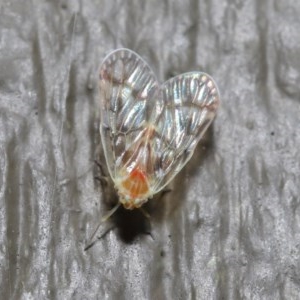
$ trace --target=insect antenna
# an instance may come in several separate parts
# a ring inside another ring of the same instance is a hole
[[[139,207],[139,209],[146,218],[150,220],[151,216],[143,207]]]
[[[109,228],[101,237],[98,237],[94,242],[93,240],[101,225],[102,224],[106,222],[117,210],[120,207],[121,203],[119,202],[118,204],[114,206],[111,210],[109,210],[107,214],[102,217],[96,228],[93,233],[88,240],[89,241],[88,245],[84,248],[84,251],[86,251],[92,247],[98,239],[100,239],[106,235],[113,227]]]

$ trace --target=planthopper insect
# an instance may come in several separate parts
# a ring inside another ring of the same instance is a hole
[[[127,209],[139,208],[150,198],[164,188],[185,165],[191,157],[197,144],[215,117],[219,102],[219,96],[218,89],[214,81],[208,74],[200,72],[191,72],[179,75],[160,85],[153,72],[148,65],[139,55],[128,49],[118,49],[109,54],[102,63],[99,70],[100,80],[101,113],[100,134],[108,169],[119,196],[119,205],[121,204]]]

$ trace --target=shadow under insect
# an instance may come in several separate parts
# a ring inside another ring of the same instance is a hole
[[[129,210],[125,208],[121,205],[117,212],[112,216],[112,220],[118,231],[120,237],[122,241],[126,243],[130,243],[134,241],[138,236],[147,235],[151,235],[151,224],[149,218],[146,217],[140,209]]]

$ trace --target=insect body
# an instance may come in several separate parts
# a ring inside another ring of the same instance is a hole
[[[121,202],[125,208],[130,209],[138,208],[156,193],[163,189],[183,167],[191,157],[197,144],[213,120],[219,105],[219,93],[216,85],[210,76],[201,72],[190,72],[174,77],[161,85],[148,65],[135,53],[127,49],[119,49],[106,56],[100,68],[100,81],[101,115],[100,133],[108,170],[118,192]]]

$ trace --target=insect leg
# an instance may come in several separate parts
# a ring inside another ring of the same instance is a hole
[[[103,165],[99,162],[96,160],[94,160],[95,165],[96,164],[100,171],[100,176],[95,176],[94,178],[99,181],[100,181],[101,184],[106,185],[108,184],[108,178],[105,173],[103,169]]]

